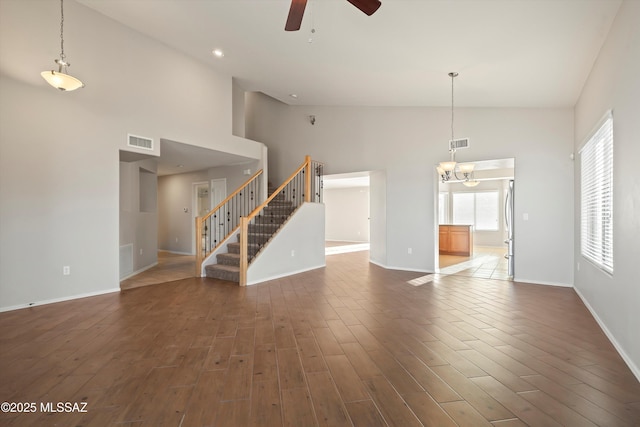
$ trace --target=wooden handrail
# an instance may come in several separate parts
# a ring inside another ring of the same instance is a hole
[[[263,173],[263,170],[261,169],[248,179],[213,209],[204,216],[195,218],[196,240],[196,276],[199,277],[201,273],[202,263],[207,256],[217,249],[224,239],[235,232],[239,226],[239,224],[231,230],[227,232],[226,237],[220,240],[214,249],[207,248],[205,253],[203,253],[204,249],[202,243],[202,239],[204,224],[217,212],[230,202],[243,191]],[[258,199],[258,194],[254,196]],[[213,228],[209,231],[213,232]]]
[[[252,219],[274,199],[295,177],[299,173],[308,166],[311,162],[310,156],[306,156],[304,163],[285,180],[264,202],[253,210],[247,217],[248,221]],[[304,179],[309,179],[308,177]]]
[[[305,181],[304,185],[305,191],[305,196],[304,201],[307,202],[311,200],[310,196],[311,182],[311,157],[307,155],[304,162],[261,204],[257,207],[248,215],[240,218],[240,261],[239,286],[247,286],[248,256],[248,226],[250,221],[254,218],[276,197],[283,191],[286,187],[300,172],[305,171]]]
[[[226,203],[229,201],[236,195],[240,192],[251,182],[264,172],[261,168],[261,170],[257,171],[254,175],[247,180],[240,186],[230,195],[228,196],[220,203],[206,215],[202,217],[199,217],[201,222],[203,222],[211,216],[215,212],[219,209]]]

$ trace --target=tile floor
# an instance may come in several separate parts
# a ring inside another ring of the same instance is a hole
[[[168,252],[158,251],[158,264],[151,268],[134,276],[120,282],[121,289],[129,289],[173,281],[187,278],[191,278],[195,276],[195,256],[174,254]]]
[[[441,274],[457,275],[480,278],[488,278],[502,280],[509,280],[507,272],[507,260],[503,257],[506,253],[506,247],[474,247],[474,255],[470,257],[446,255],[439,255],[439,262],[440,268],[436,271]]]

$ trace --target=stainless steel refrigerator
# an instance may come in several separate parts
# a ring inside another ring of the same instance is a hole
[[[507,253],[505,256],[508,266],[508,275],[511,280],[514,276],[514,234],[513,230],[514,226],[514,180],[509,180],[505,203],[505,218],[507,239],[505,240],[505,244],[507,244]]]

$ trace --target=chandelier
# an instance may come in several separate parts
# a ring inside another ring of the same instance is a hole
[[[68,74],[68,68],[71,64],[66,61],[66,57],[64,51],[64,44],[63,31],[64,17],[63,0],[60,0],[61,10],[61,19],[60,30],[61,48],[60,59],[55,59],[54,61],[58,66],[58,71],[51,70],[42,72],[41,75],[50,85],[62,91],[72,91],[85,86],[83,82],[76,78]]]
[[[450,160],[441,162],[437,165],[437,170],[443,183],[456,181],[461,182],[468,187],[475,187],[479,183],[474,177],[474,173],[475,163],[457,163],[455,159],[456,148],[461,144],[468,145],[468,138],[455,140],[454,135],[454,78],[458,76],[458,72],[451,72],[447,74],[451,77],[451,139],[449,143]]]

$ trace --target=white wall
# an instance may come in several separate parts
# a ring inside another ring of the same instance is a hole
[[[38,73],[51,67],[59,52],[59,2],[2,0],[0,6],[0,179],[0,310],[40,302],[98,293],[119,289],[119,149],[125,149],[127,133],[152,137],[157,143],[163,138],[257,159],[262,158],[262,144],[231,136],[232,81],[230,77],[217,74],[208,66],[183,55],[75,2],[65,2],[65,49],[72,66],[70,71],[86,83],[86,88],[70,93],[62,93],[48,86]],[[62,266],[71,266],[71,276],[62,276]],[[176,79],[174,75],[188,75],[189,79]]]
[[[370,185],[370,245],[369,258],[372,263],[383,266],[387,265],[387,205],[386,172],[383,170],[376,170],[369,173]]]
[[[183,254],[192,254],[193,248],[193,230],[194,226],[193,211],[193,184],[197,182],[209,182],[209,173],[205,170],[196,172],[164,176],[159,177],[158,184],[159,215],[158,232],[158,249]],[[184,212],[184,207],[188,208],[188,212]]]
[[[348,188],[325,188],[323,191],[323,201],[325,205],[325,214],[326,240],[354,242],[369,242],[369,187],[352,187]]]
[[[576,163],[575,180],[576,184],[575,223],[576,242],[575,249],[576,266],[581,265],[575,272],[575,288],[586,302],[632,368],[636,376],[640,379],[640,286],[638,280],[638,257],[640,253],[640,177],[637,172],[640,158],[640,1],[625,1],[620,8],[609,35],[590,74],[575,109],[575,139]],[[613,110],[614,154],[613,239],[614,275],[605,274],[580,255],[580,162],[579,149],[590,135],[593,128],[609,109]]]
[[[150,159],[134,162],[120,162],[120,231],[119,246],[133,244],[133,272],[139,271],[157,263],[158,233],[157,187],[157,165],[155,159]],[[140,179],[148,175],[148,187],[141,183]],[[146,198],[149,209],[143,210],[141,205]],[[141,168],[153,173],[140,173]]]
[[[325,205],[317,203],[303,203],[250,265],[247,272],[247,284],[251,285],[273,279],[318,268],[325,267],[325,234],[324,225]]]
[[[269,146],[270,175],[281,179],[296,166],[305,153],[326,164],[326,173],[331,174],[367,170],[384,170],[386,175],[386,265],[390,267],[433,272],[435,259],[435,229],[434,194],[437,177],[434,170],[435,164],[448,157],[447,142],[450,137],[450,109],[444,108],[287,106],[262,94],[252,93],[247,101],[247,137],[265,142]],[[456,136],[471,137],[471,148],[459,152],[458,161],[484,160],[515,157],[516,166],[517,196],[515,200],[517,250],[516,267],[516,280],[548,284],[571,285],[573,280],[573,163],[569,157],[573,149],[573,111],[569,108],[547,109],[522,109],[462,108],[456,110]],[[311,113],[316,116],[316,124],[311,127],[307,118]],[[523,221],[523,213],[528,213],[529,221]],[[371,245],[376,244],[372,230]],[[372,181],[371,190],[373,200],[374,186]]]
[[[227,194],[230,194],[251,177],[243,174],[243,170],[250,169],[252,174],[256,172],[257,162],[253,162],[246,164],[233,166],[212,168],[205,170],[189,173],[170,175],[159,177],[158,184],[159,214],[158,241],[159,249],[178,253],[193,254],[194,229],[193,206],[193,184],[197,182],[209,182],[213,179],[225,178],[227,182]],[[185,207],[190,211],[184,212]]]

